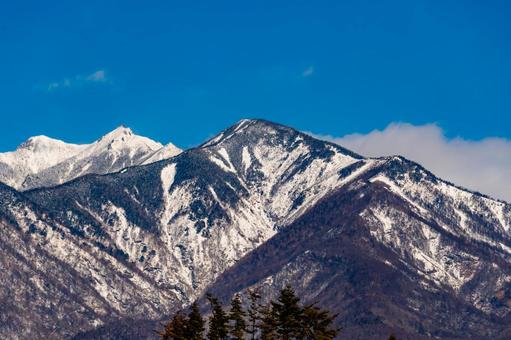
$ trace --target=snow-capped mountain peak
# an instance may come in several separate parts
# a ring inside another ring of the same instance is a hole
[[[275,135],[278,130],[287,130],[289,133],[298,132],[291,128],[274,123],[261,119],[242,119],[232,126],[223,131],[201,145],[201,147],[210,147],[219,145],[227,141],[236,136],[241,139],[246,130],[250,130],[255,137],[261,139],[267,138],[273,135]]]
[[[16,150],[23,150],[21,149],[36,151],[48,151],[63,145],[69,145],[59,140],[48,137],[44,135],[39,135],[35,136],[29,138],[18,146]]]
[[[28,175],[41,171],[55,165],[64,160],[75,155],[86,148],[86,145],[69,144],[62,141],[41,135],[32,137],[19,145],[15,151],[10,152],[0,153],[0,181],[12,187],[19,188]]]
[[[122,125],[101,137],[98,141],[113,141],[117,140],[126,141],[130,136],[134,135],[132,130],[129,128]]]
[[[91,144],[70,144],[43,135],[31,137],[24,142],[13,152],[0,153],[0,181],[19,190],[26,190],[46,186],[51,186],[63,183],[83,175],[91,173],[103,174],[118,171],[126,167],[144,164],[172,157],[178,154],[182,151],[170,143],[165,146],[148,138],[134,134],[130,128],[123,126],[119,126]]]
[[[121,153],[125,151],[133,153],[143,153],[150,154],[162,148],[163,145],[148,138],[134,134],[131,129],[123,126],[120,126],[102,137],[90,145],[81,157],[87,157],[103,153],[105,149],[110,150],[110,152]]]

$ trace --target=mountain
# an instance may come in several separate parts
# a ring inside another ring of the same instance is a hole
[[[36,173],[53,166],[77,154],[87,146],[83,145],[69,144],[44,136],[38,136],[30,138],[19,146],[16,151],[0,153],[0,181],[12,187],[21,188],[24,181],[28,175]]]
[[[181,150],[171,144],[164,146],[147,138],[135,135],[130,129],[121,126],[91,144],[80,145],[70,144],[44,136],[32,137],[18,147],[16,151],[4,153],[0,153],[0,181],[19,190],[27,190],[35,188],[53,186],[61,184],[86,174],[104,174],[118,171],[126,167],[162,160],[177,155]]]
[[[262,285],[271,296],[286,282],[293,284],[308,301],[317,300],[329,307],[344,306],[341,322],[354,334],[363,334],[365,325],[374,330],[397,329],[406,334],[479,335],[492,326],[488,334],[501,335],[505,330],[502,321],[509,315],[508,296],[511,208],[508,204],[459,188],[436,177],[418,165],[400,157],[368,159],[334,144],[318,140],[288,127],[261,120],[243,120],[196,148],[186,150],[174,157],[144,164],[151,156],[137,158],[141,165],[102,175],[88,174],[59,185],[20,192],[6,186],[0,186],[1,265],[8,270],[0,272],[0,300],[4,309],[0,330],[2,337],[52,335],[66,337],[104,325],[103,330],[112,338],[112,330],[122,324],[123,332],[129,332],[129,326],[151,325],[150,321],[139,323],[126,320],[157,320],[201,297],[209,289],[223,297],[251,286]],[[455,314],[459,305],[465,314]]]
[[[236,293],[243,293],[250,288],[259,288],[265,297],[275,298],[286,283],[292,283],[298,294],[308,303],[317,303],[339,315],[336,322],[342,329],[342,338],[351,339],[385,338],[392,333],[403,339],[416,339],[420,337],[477,339],[484,338],[508,339],[511,334],[509,325],[511,314],[511,238],[508,230],[511,225],[511,206],[456,187],[437,178],[418,165],[400,157],[376,159],[377,165],[353,179],[347,184],[333,191],[280,233],[242,259],[218,278],[208,290],[226,301]]]
[[[148,317],[156,317],[161,310],[154,307],[154,301],[165,301],[172,305],[175,301],[172,294],[156,286],[142,272],[135,270],[115,252],[98,247],[94,240],[88,240],[72,230],[70,225],[64,225],[31,202],[22,194],[0,184],[0,247],[2,254],[0,261],[1,275],[0,302],[1,308],[0,336],[5,339],[38,338],[69,338],[79,329],[86,329],[110,320],[146,311]],[[120,294],[124,299],[117,304],[113,303],[110,294]]]
[[[207,285],[241,257],[261,244],[337,185],[345,181],[336,174],[339,170],[357,161],[361,157],[338,146],[318,141],[293,129],[263,121],[244,120],[202,146],[184,152],[172,158],[143,166],[131,167],[112,174],[83,176],[59,186],[31,190],[16,194],[24,199],[22,211],[8,209],[10,228],[17,225],[26,238],[7,238],[13,251],[39,246],[45,255],[75,270],[61,284],[65,287],[71,287],[80,282],[85,310],[92,312],[87,318],[74,314],[80,321],[59,325],[58,334],[69,335],[74,331],[91,328],[122,316],[137,318],[156,318],[200,296]],[[32,327],[41,334],[55,331],[42,321]],[[28,264],[36,261],[31,254],[15,254]],[[104,303],[115,312],[105,313],[99,308],[97,314],[92,313]],[[30,317],[24,313],[17,314],[19,324]],[[50,295],[45,286],[40,286],[43,295]],[[8,198],[2,205],[10,207],[12,202]],[[62,227],[58,233],[51,231],[56,226]],[[47,298],[38,300],[44,306]],[[22,288],[24,283],[14,281]]]

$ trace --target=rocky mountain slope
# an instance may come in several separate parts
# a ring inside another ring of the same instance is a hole
[[[0,181],[19,190],[23,190],[58,185],[87,174],[104,174],[118,171],[126,167],[145,164],[169,158],[178,154],[181,150],[171,144],[164,146],[147,138],[135,135],[129,128],[119,127],[93,143],[80,145],[70,144],[44,136],[31,137],[12,152],[0,153]]]
[[[420,336],[447,338],[510,338],[511,300],[510,206],[455,187],[437,178],[416,164],[399,157],[374,160],[377,165],[327,196],[296,221],[229,269],[208,289],[225,300],[235,293],[259,286],[265,296],[274,297],[286,283],[291,282],[306,302],[315,302],[339,314],[337,324],[343,328],[342,339],[366,339],[378,336],[383,339],[393,332],[403,339],[415,339]]]
[[[338,176],[338,171],[357,161],[361,157],[335,145],[318,141],[289,128],[261,121],[241,122],[200,147],[186,151],[173,158],[143,166],[132,167],[110,175],[86,175],[58,187],[37,189],[16,194],[26,200],[21,211],[8,209],[13,225],[21,224],[21,233],[31,235],[22,243],[13,243],[12,250],[31,248],[37,243],[49,255],[77,270],[74,281],[83,283],[87,310],[94,311],[97,304],[104,302],[116,311],[110,315],[113,320],[119,315],[134,317],[157,317],[200,296],[206,286],[241,257],[264,242],[333,188],[347,180]],[[104,322],[108,314],[99,311],[85,320],[90,328]],[[77,328],[63,325],[58,334],[68,334]],[[116,282],[114,273],[101,273],[105,269],[125,274]],[[105,258],[104,269],[90,257]],[[27,254],[16,254],[29,263],[35,261]],[[51,231],[57,224],[64,230],[56,234]],[[129,292],[132,286],[138,288],[138,297]],[[33,328],[39,331],[48,325],[38,324]],[[20,324],[28,315],[18,314]],[[78,248],[67,249],[70,244],[78,244]],[[65,281],[62,286],[74,286],[71,282]],[[43,293],[47,294],[45,286],[41,286]],[[29,208],[24,207],[30,204],[38,208]],[[44,304],[47,299],[40,299],[39,303]],[[3,205],[11,206],[8,199]],[[64,317],[57,313],[56,318]]]
[[[0,323],[0,334],[5,337],[55,334],[64,337],[124,318],[156,319],[200,297],[216,279],[211,289],[225,297],[255,284],[262,284],[272,295],[286,282],[296,285],[306,298],[346,306],[342,321],[356,332],[366,320],[377,329],[394,326],[410,334],[481,334],[486,326],[495,328],[495,334],[503,330],[500,321],[508,316],[508,294],[511,210],[509,205],[456,187],[439,179],[421,167],[402,158],[366,159],[339,146],[318,140],[287,127],[259,120],[243,120],[202,145],[160,162],[126,168],[113,174],[83,176],[59,186],[19,192],[6,186],[0,188],[0,223],[3,258],[0,279],[4,283],[0,289],[0,301],[6,310]],[[480,326],[463,326],[452,319],[463,319],[454,306],[466,308],[465,320]],[[431,303],[429,321],[421,322],[421,307]],[[359,303],[363,297],[374,296],[377,304]],[[435,324],[444,319],[452,329]]]
[[[3,339],[45,338],[69,338],[78,329],[85,329],[126,315],[146,312],[148,316],[156,316],[162,310],[154,306],[154,301],[164,301],[173,304],[176,299],[171,292],[159,288],[142,272],[136,270],[131,265],[109,249],[102,249],[93,239],[89,240],[74,232],[70,225],[62,224],[28,200],[21,194],[8,187],[0,185],[0,250],[1,285],[0,294],[0,334]],[[115,303],[108,298],[109,294],[122,295],[123,300]]]

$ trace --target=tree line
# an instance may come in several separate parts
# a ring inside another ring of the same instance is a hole
[[[214,340],[244,340],[248,339],[255,340],[330,340],[335,338],[340,331],[332,325],[337,315],[320,308],[314,304],[302,305],[291,286],[286,286],[281,291],[276,301],[272,300],[266,304],[261,303],[261,295],[255,290],[248,290],[248,301],[243,301],[241,295],[237,294],[232,298],[229,310],[225,310],[219,300],[214,296],[208,293],[207,298],[211,307],[211,311],[206,329],[206,322],[200,311],[198,304],[193,303],[188,314],[179,311],[165,326],[163,330],[159,332],[162,340],[201,340],[205,339]]]

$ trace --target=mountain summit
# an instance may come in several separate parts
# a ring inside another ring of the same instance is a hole
[[[172,157],[178,154],[181,150],[171,144],[164,146],[147,138],[136,135],[128,128],[121,126],[92,143],[80,145],[70,144],[44,136],[31,137],[12,152],[0,153],[0,181],[19,190],[26,190],[46,186],[52,186],[66,182],[86,174],[104,174],[118,171],[126,167],[148,163],[147,160],[155,161]]]

